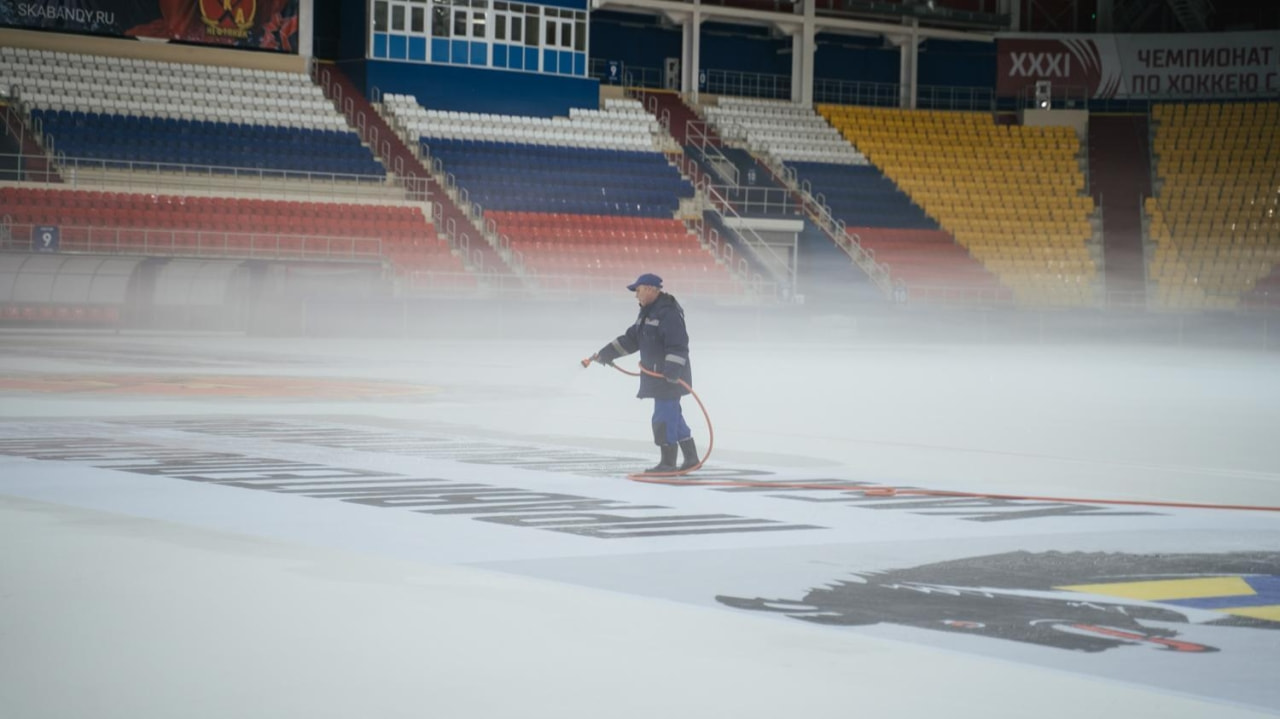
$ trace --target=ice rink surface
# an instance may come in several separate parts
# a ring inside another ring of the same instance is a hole
[[[634,398],[636,381],[606,367],[577,364],[628,324],[630,310],[559,339],[254,338],[231,334],[0,333],[0,717],[935,717],[1238,717],[1280,715],[1280,385],[1276,352],[1120,344],[877,342],[846,338],[780,342],[699,337],[696,315],[690,319],[695,387],[710,413],[714,453],[685,486],[636,483],[625,476],[657,461],[648,426],[650,405]],[[711,437],[694,401],[684,407],[702,450]]]

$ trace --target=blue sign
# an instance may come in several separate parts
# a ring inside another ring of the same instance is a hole
[[[33,228],[32,239],[32,251],[36,252],[51,253],[58,252],[60,243],[60,230],[59,226],[39,225]]]
[[[623,66],[622,62],[614,60],[607,61],[607,68],[606,81],[610,84],[621,84],[623,77]]]

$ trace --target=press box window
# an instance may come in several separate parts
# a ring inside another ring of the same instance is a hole
[[[441,3],[437,3],[432,6],[432,20],[431,33],[433,37],[447,38],[450,37],[449,8]]]
[[[538,31],[540,16],[539,8],[536,6],[526,6],[525,31],[525,38],[524,45],[531,47],[539,47],[539,35]]]

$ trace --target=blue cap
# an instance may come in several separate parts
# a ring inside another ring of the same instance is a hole
[[[660,289],[662,288],[662,279],[655,274],[650,273],[646,273],[639,276],[635,282],[627,286],[628,291],[635,291],[638,286],[643,285],[653,286]]]

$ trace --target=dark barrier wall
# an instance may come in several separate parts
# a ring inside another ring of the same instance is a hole
[[[591,16],[591,56],[593,60],[619,60],[629,67],[643,67],[660,71],[668,57],[681,58],[681,30],[679,26],[664,26],[654,17],[596,10]],[[790,37],[774,37],[767,29],[705,22],[701,39],[701,68],[709,69],[790,76],[792,61],[792,43]],[[850,82],[899,83],[900,50],[881,38],[868,38],[832,33],[818,33],[815,60],[815,78]],[[922,43],[918,76],[918,84],[965,87],[993,87],[996,65],[995,43],[955,41],[931,39]]]
[[[924,86],[981,87],[994,89],[996,73],[996,43],[954,41],[937,39],[930,39],[924,43],[919,57],[918,84]]]
[[[599,104],[599,89],[597,80],[496,70],[471,69],[463,67],[375,61],[365,61],[365,90],[415,95],[421,105],[433,109],[549,117],[569,115],[569,109],[574,107],[597,108]]]
[[[790,37],[772,37],[767,29],[707,22],[703,24],[701,39],[701,67],[705,69],[728,70],[753,73],[790,75],[792,62],[791,55],[792,41]]]
[[[0,25],[19,28],[60,32],[155,39],[293,53],[298,53],[299,0],[11,0],[0,4]]]
[[[862,38],[821,32],[816,38],[817,48],[814,59],[815,78],[847,81],[896,84],[899,80],[900,70],[900,49],[879,38]]]
[[[603,11],[592,11],[590,18],[590,55],[593,60],[620,61],[630,67],[639,67],[662,70],[666,58],[681,58],[682,33],[679,27],[671,26],[664,27],[659,24],[657,16],[651,16]]]

